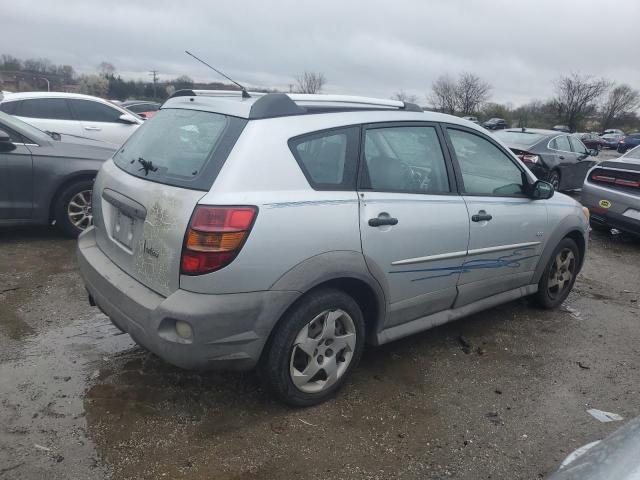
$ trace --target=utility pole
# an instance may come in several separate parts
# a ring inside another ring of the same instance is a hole
[[[153,84],[153,91],[154,99],[157,98],[156,85],[157,87],[158,77],[158,73],[160,73],[156,70],[151,70],[149,73],[149,74],[152,78]]]

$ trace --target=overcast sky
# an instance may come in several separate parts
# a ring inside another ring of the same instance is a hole
[[[578,71],[604,77],[640,88],[640,64],[636,58],[640,40],[640,0],[400,0],[370,1],[326,0],[213,1],[209,0],[0,0],[0,51],[22,58],[46,57],[56,63],[68,63],[81,72],[90,72],[102,61],[112,62],[124,78],[147,78],[148,69],[158,69],[162,80],[184,74],[201,81],[220,79],[182,52],[187,49],[202,57],[242,83],[286,89],[296,74],[305,70],[323,71],[328,81],[325,92],[389,97],[401,88],[423,100],[433,80],[444,73],[474,72],[493,85],[492,101],[518,104],[552,95],[552,81],[564,72]]]

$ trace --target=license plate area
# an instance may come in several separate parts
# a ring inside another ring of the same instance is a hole
[[[130,250],[132,249],[135,220],[118,209],[114,218],[114,223],[112,231],[112,235],[114,239],[123,246]]]

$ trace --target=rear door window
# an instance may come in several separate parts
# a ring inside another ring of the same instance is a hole
[[[182,109],[163,109],[138,129],[134,133],[114,157],[114,162],[121,168],[131,174],[151,181],[200,190],[209,190],[219,171],[247,122],[243,119],[210,112]]]
[[[377,191],[432,194],[449,193],[450,189],[445,160],[436,129],[432,126],[419,126],[411,125],[379,128],[368,128],[366,132],[364,158],[366,166],[366,184],[362,186]]]
[[[94,122],[116,123],[120,122],[119,117],[123,114],[118,110],[101,103],[89,100],[71,99],[70,102],[75,113],[76,118],[81,121]]]
[[[68,120],[74,120],[66,99],[60,98],[42,98],[40,99],[28,99],[17,102],[18,104],[14,113],[15,115],[24,117],[45,119]]]
[[[355,190],[355,183],[358,145],[359,139],[359,127],[346,127],[348,128],[334,129],[301,136],[289,140],[289,147],[310,184],[315,190]]]
[[[567,136],[560,136],[555,139],[556,144],[555,148],[558,150],[566,152],[571,152],[571,148],[569,142],[569,140]]]

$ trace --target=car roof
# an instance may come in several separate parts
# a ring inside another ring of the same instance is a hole
[[[125,106],[123,107],[134,105],[143,104],[147,104],[160,105],[160,103],[158,102],[153,101],[149,100],[127,100],[120,103],[120,106]]]
[[[2,98],[0,98],[0,102],[27,99],[50,98],[67,98],[82,99],[96,101],[103,103],[111,103],[98,97],[76,93],[60,92],[46,92],[37,91],[31,92],[8,93],[4,94]]]
[[[528,133],[543,135],[553,136],[566,135],[570,135],[566,132],[563,132],[555,130],[544,129],[528,128],[523,129],[521,128],[512,128],[503,130],[503,131],[507,132]]]
[[[250,98],[243,97],[240,91],[199,91],[171,96],[163,105],[161,109],[180,108],[206,111],[244,118],[251,120],[303,116],[317,117],[316,114],[339,115],[345,120],[343,124],[392,121],[404,121],[439,122],[460,125],[486,134],[486,131],[474,123],[456,116],[436,112],[424,111],[418,106],[395,100],[339,95],[309,94],[257,93],[249,92]]]

